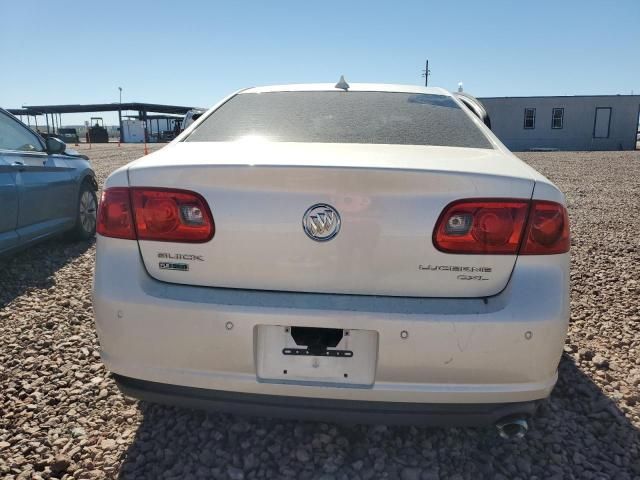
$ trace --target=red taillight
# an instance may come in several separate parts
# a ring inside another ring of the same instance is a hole
[[[214,232],[214,225],[211,213],[205,200],[199,195],[193,192],[186,191],[155,188],[142,188],[136,187],[131,189],[131,195],[138,239],[147,240],[198,243],[202,243],[212,239]]]
[[[205,243],[213,237],[215,229],[212,215],[206,202],[200,195],[190,191],[157,188],[136,187],[132,188],[114,188],[105,190],[99,210],[98,233],[105,236],[132,239],[194,243]]]
[[[558,203],[546,201],[534,201],[532,205],[525,237],[520,253],[524,255],[551,254],[556,254],[568,252],[570,248],[570,240],[569,221],[566,208]]]
[[[515,254],[519,247],[522,234],[525,225],[529,202],[520,200],[461,200],[453,203],[446,207],[437,223],[433,238],[434,244],[439,250],[449,253],[490,254]]]
[[[515,255],[519,250],[523,254],[546,254],[563,253],[569,251],[569,228],[566,210],[563,206],[554,202],[501,199],[476,200],[459,200],[448,205],[440,216],[433,234],[433,243],[438,250],[448,253],[469,254],[508,254]]]
[[[98,234],[109,237],[128,239],[135,239],[135,232],[128,188],[122,188],[118,187],[108,189],[103,191],[100,204],[98,209],[96,230]]]

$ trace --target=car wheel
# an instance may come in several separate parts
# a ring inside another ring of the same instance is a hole
[[[96,193],[89,182],[83,182],[80,188],[76,212],[76,223],[73,230],[70,232],[73,239],[80,240],[86,240],[94,236],[96,231],[97,207],[98,203]]]

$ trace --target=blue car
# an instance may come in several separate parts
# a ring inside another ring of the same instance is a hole
[[[95,235],[97,202],[97,184],[95,176],[87,157],[66,149],[65,143],[54,137],[44,139],[7,111],[0,109],[0,255],[28,246],[52,236],[67,232],[73,239],[86,240]]]

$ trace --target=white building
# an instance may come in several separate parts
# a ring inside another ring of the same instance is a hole
[[[636,146],[640,109],[640,95],[605,95],[599,96],[510,97],[498,97],[480,98],[490,117],[492,130],[510,150],[523,151],[534,149],[581,150],[634,150]]]

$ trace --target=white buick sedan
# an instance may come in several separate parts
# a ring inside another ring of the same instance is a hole
[[[497,424],[503,436],[522,436],[538,403],[549,395],[555,383],[569,316],[569,224],[563,195],[550,181],[510,153],[481,121],[470,99],[435,87],[338,83],[251,88],[237,92],[210,109],[171,144],[114,172],[107,180],[99,211],[94,304],[102,358],[124,393],[141,399],[239,413],[344,421],[449,425]]]

